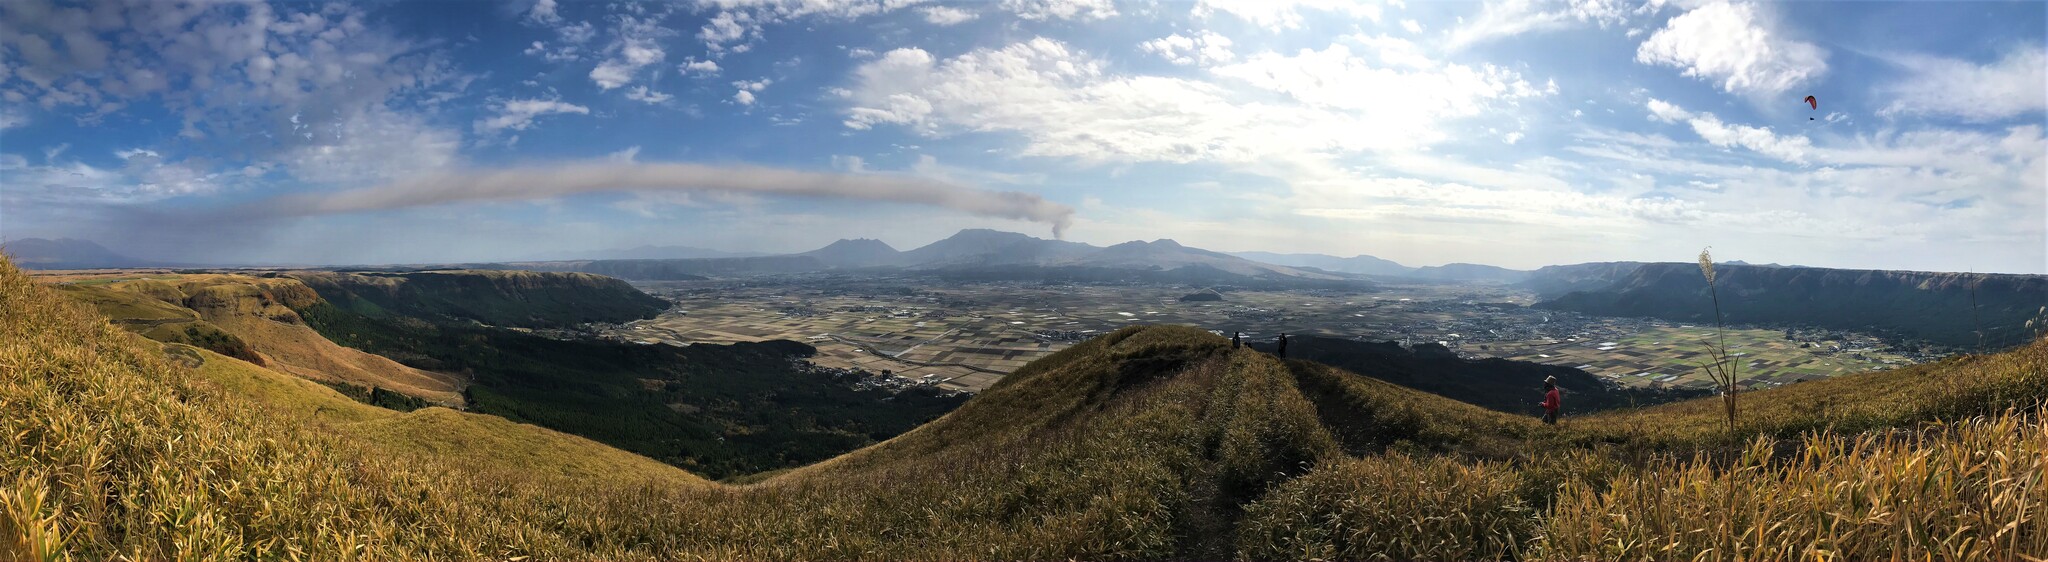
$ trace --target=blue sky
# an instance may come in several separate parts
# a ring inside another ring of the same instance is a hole
[[[128,254],[198,261],[373,263],[512,259],[652,244],[773,252],[809,250],[841,237],[875,237],[907,250],[965,228],[994,228],[1100,244],[1163,237],[1210,249],[1377,255],[1414,266],[1471,261],[1512,267],[1613,260],[1687,260],[1707,245],[1722,259],[1863,268],[2048,273],[2047,3],[1837,3],[1535,1],[1449,2],[999,0],[973,3],[825,0],[707,0],[700,2],[443,1],[378,4],[105,2],[0,1],[0,237],[86,237]]]

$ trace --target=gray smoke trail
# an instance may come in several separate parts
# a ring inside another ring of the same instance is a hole
[[[1030,193],[981,190],[928,178],[891,174],[836,174],[795,171],[749,166],[718,166],[672,163],[593,162],[500,170],[435,174],[380,186],[332,193],[283,196],[253,204],[243,210],[274,217],[318,215],[405,208],[462,202],[528,200],[587,193],[657,191],[735,192],[790,196],[880,201],[930,205],[986,216],[1026,220],[1050,224],[1056,239],[1062,236],[1075,210]]]

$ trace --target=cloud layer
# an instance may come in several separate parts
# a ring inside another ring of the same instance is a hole
[[[235,214],[266,217],[294,217],[387,210],[470,202],[539,200],[588,193],[711,192],[890,202],[942,207],[981,216],[1033,221],[1049,225],[1055,237],[1063,236],[1075,210],[1030,193],[980,190],[945,181],[903,174],[830,174],[747,166],[717,166],[677,163],[637,163],[621,160],[461,173],[439,173],[384,185],[329,194],[304,194],[279,197],[243,206]]]

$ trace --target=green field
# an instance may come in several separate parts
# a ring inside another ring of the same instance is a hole
[[[1499,356],[1511,359],[1574,367],[1629,385],[1704,388],[1710,385],[1701,366],[1708,343],[1716,337],[1712,327],[1688,326],[1655,326],[1631,334],[1599,339],[1525,342],[1492,346]],[[1748,387],[1761,388],[1864,371],[1881,370],[1912,363],[1906,358],[1873,350],[1846,349],[1838,352],[1826,346],[1808,347],[1785,338],[1780,331],[1756,329],[1730,329],[1725,339],[1731,355],[1740,359],[1738,376]]]

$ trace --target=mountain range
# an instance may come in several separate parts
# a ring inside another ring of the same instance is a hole
[[[896,266],[923,269],[967,268],[989,266],[1090,267],[1122,269],[1154,269],[1169,270],[1192,266],[1200,266],[1249,277],[1295,277],[1309,279],[1341,279],[1341,276],[1254,261],[1223,253],[1184,246],[1172,240],[1134,241],[1103,247],[1076,242],[1042,239],[1023,234],[983,229],[966,229],[952,236],[909,251],[898,251],[877,239],[840,240],[822,248],[795,255],[812,257],[831,267],[875,267]]]
[[[1068,241],[1042,239],[1024,234],[983,229],[965,229],[949,237],[905,252],[874,239],[843,239],[814,250],[789,255],[736,258],[649,260],[597,260],[471,264],[476,267],[588,272],[635,280],[678,280],[725,275],[782,274],[851,269],[893,268],[912,273],[959,279],[998,280],[1139,280],[1212,284],[1217,283],[1328,284],[1362,286],[1366,283],[1355,275],[1265,263],[1223,253],[1185,246],[1169,239],[1127,242],[1106,247]]]

